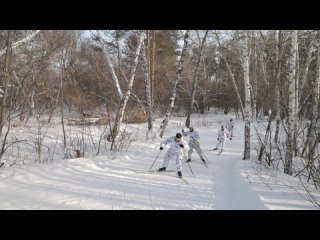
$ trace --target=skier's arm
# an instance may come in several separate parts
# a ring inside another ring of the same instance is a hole
[[[164,147],[165,146],[169,143],[171,142],[171,138],[169,138],[160,143],[160,147]]]
[[[183,141],[184,149],[184,151],[188,151],[189,150],[189,146],[187,142],[185,141]]]
[[[194,138],[197,142],[198,141],[200,140],[200,136],[199,135],[196,131],[194,134]]]

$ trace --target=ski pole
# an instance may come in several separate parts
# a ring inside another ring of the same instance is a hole
[[[207,157],[204,153],[200,146],[199,147],[203,155],[206,159],[209,163],[209,161]]]
[[[187,163],[193,176],[194,178],[195,176],[189,163],[188,161]],[[183,151],[186,162],[187,160],[187,159],[184,151]]]
[[[158,157],[162,150],[160,150],[154,161],[149,170],[150,172],[152,168]]]

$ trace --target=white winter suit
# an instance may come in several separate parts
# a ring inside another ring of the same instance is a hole
[[[162,166],[167,168],[168,165],[170,160],[174,158],[175,158],[176,161],[177,171],[182,171],[182,151],[188,151],[189,149],[188,143],[185,140],[184,142],[183,136],[180,141],[175,141],[176,137],[174,136],[173,136],[169,138],[162,142],[161,141],[160,147],[165,147],[163,146],[169,145],[170,147],[167,151],[164,157],[163,165]],[[183,143],[184,147],[185,148],[182,148],[178,145]]]
[[[233,136],[234,122],[232,119],[228,119],[230,120],[227,122],[227,129],[229,133],[229,135],[232,139]]]
[[[193,131],[182,132],[184,136],[189,136],[189,146],[190,148],[188,152],[188,159],[191,159],[191,154],[193,153],[193,149],[195,149],[198,154],[202,160],[203,158],[203,157],[199,142],[200,138],[199,134],[193,128]]]
[[[228,138],[228,134],[229,134],[227,130],[223,129],[220,129],[218,133],[218,142],[216,148],[217,148],[221,145],[222,145],[221,150],[223,150],[225,144],[225,140]]]

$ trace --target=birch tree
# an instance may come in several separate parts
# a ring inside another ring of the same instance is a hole
[[[295,89],[296,85],[295,81],[296,65],[296,61],[297,39],[297,30],[292,30],[291,33],[291,43],[289,59],[289,80],[288,87],[289,99],[288,106],[289,106],[288,113],[289,111],[288,118],[287,136],[286,147],[286,151],[284,169],[284,173],[291,175],[292,175],[292,167],[294,140],[294,136],[295,114],[295,106],[296,102],[295,95]]]
[[[147,50],[145,56],[146,56],[147,68],[150,85],[151,105],[152,109],[153,107],[154,95],[154,86],[155,66],[156,46],[156,30],[147,30],[147,44],[146,48]]]
[[[181,78],[183,67],[184,57],[185,57],[188,44],[189,32],[189,30],[187,30],[184,35],[183,41],[184,39],[184,44],[182,49],[179,61],[176,74],[176,78],[173,84],[172,96],[170,99],[171,101],[167,111],[165,115],[165,117],[162,121],[159,131],[159,136],[161,139],[163,135],[167,125],[171,116],[171,114],[175,105],[176,94],[176,90]]]
[[[243,120],[244,118],[244,107],[240,94],[238,87],[237,87],[234,74],[226,57],[222,52],[220,55],[220,56],[226,64],[227,69],[229,74],[231,78],[231,82],[234,90],[236,94],[241,110]],[[215,33],[219,47],[221,48],[222,44],[221,46],[220,38],[216,30]]]
[[[151,94],[150,83],[151,81],[150,76],[148,73],[148,67],[146,53],[145,49],[145,45],[143,44],[142,48],[141,61],[142,68],[144,75],[144,84],[145,90],[146,104],[146,108],[148,123],[148,129],[146,134],[146,138],[147,140],[152,139],[153,141],[156,136],[156,133],[153,128],[153,123],[152,104]]]
[[[243,161],[250,158],[250,132],[251,110],[251,97],[250,93],[251,88],[249,80],[249,59],[248,46],[248,42],[247,31],[240,31],[240,46],[242,55],[243,65],[244,82],[245,104],[245,129],[244,134],[245,138],[244,153]]]
[[[115,140],[118,135],[122,121],[125,109],[131,93],[133,84],[138,63],[141,47],[145,38],[145,34],[144,32],[140,32],[138,39],[139,39],[138,44],[138,46],[136,50],[132,68],[131,75],[124,93],[122,93],[120,86],[119,81],[116,74],[111,60],[109,56],[109,54],[103,41],[102,34],[100,30],[97,31],[98,36],[98,40],[100,43],[102,47],[105,56],[112,75],[112,78],[117,89],[117,95],[119,99],[120,99],[118,108],[112,129],[110,134],[109,139],[112,140],[111,150],[113,149],[114,143]]]
[[[200,63],[203,53],[205,42],[208,34],[208,30],[206,30],[200,47],[199,54],[197,57],[197,59],[195,68],[193,76],[193,80],[192,84],[191,95],[190,104],[188,105],[187,112],[186,126],[189,127],[190,125],[190,117],[193,111],[193,106],[195,99],[195,95],[197,83],[198,77],[197,79],[197,74]]]
[[[276,123],[276,129],[274,138],[274,142],[277,143],[278,141],[279,132],[280,126],[280,122],[281,118],[280,113],[280,105],[281,107],[280,100],[280,80],[281,64],[281,60],[280,62],[282,49],[281,40],[281,30],[276,30],[275,33],[276,55],[275,57],[276,61],[275,66],[276,64],[275,75],[275,101],[276,117],[275,115]]]
[[[253,84],[252,99],[253,104],[252,105],[252,120],[254,121],[256,120],[257,112],[257,98],[258,92],[257,73],[257,64],[256,45],[256,34],[254,29],[252,32],[252,40],[253,58],[253,78],[252,80]]]

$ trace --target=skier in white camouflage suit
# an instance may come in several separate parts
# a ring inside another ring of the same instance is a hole
[[[233,119],[231,117],[227,122],[227,129],[229,133],[230,140],[232,140],[233,135],[234,123]]]
[[[193,153],[193,149],[195,149],[198,154],[199,155],[201,160],[205,163],[205,161],[203,157],[199,142],[200,138],[200,137],[197,131],[195,131],[193,127],[190,126],[189,129],[189,131],[185,132],[183,128],[182,130],[182,134],[185,136],[189,136],[189,146],[190,148],[188,152],[188,158],[187,162],[191,162],[191,154]]]
[[[165,171],[171,159],[175,158],[176,162],[177,170],[179,177],[182,177],[182,151],[188,151],[189,149],[188,143],[184,140],[181,133],[177,133],[176,136],[173,136],[168,138],[160,144],[160,150],[163,150],[165,146],[169,144],[170,146],[164,157],[163,166],[156,171]]]
[[[216,146],[213,150],[217,150],[220,145],[221,145],[221,151],[222,153],[225,144],[225,140],[228,138],[229,134],[227,130],[225,130],[223,125],[222,125],[220,130],[218,132],[218,136],[217,138],[218,142]]]

